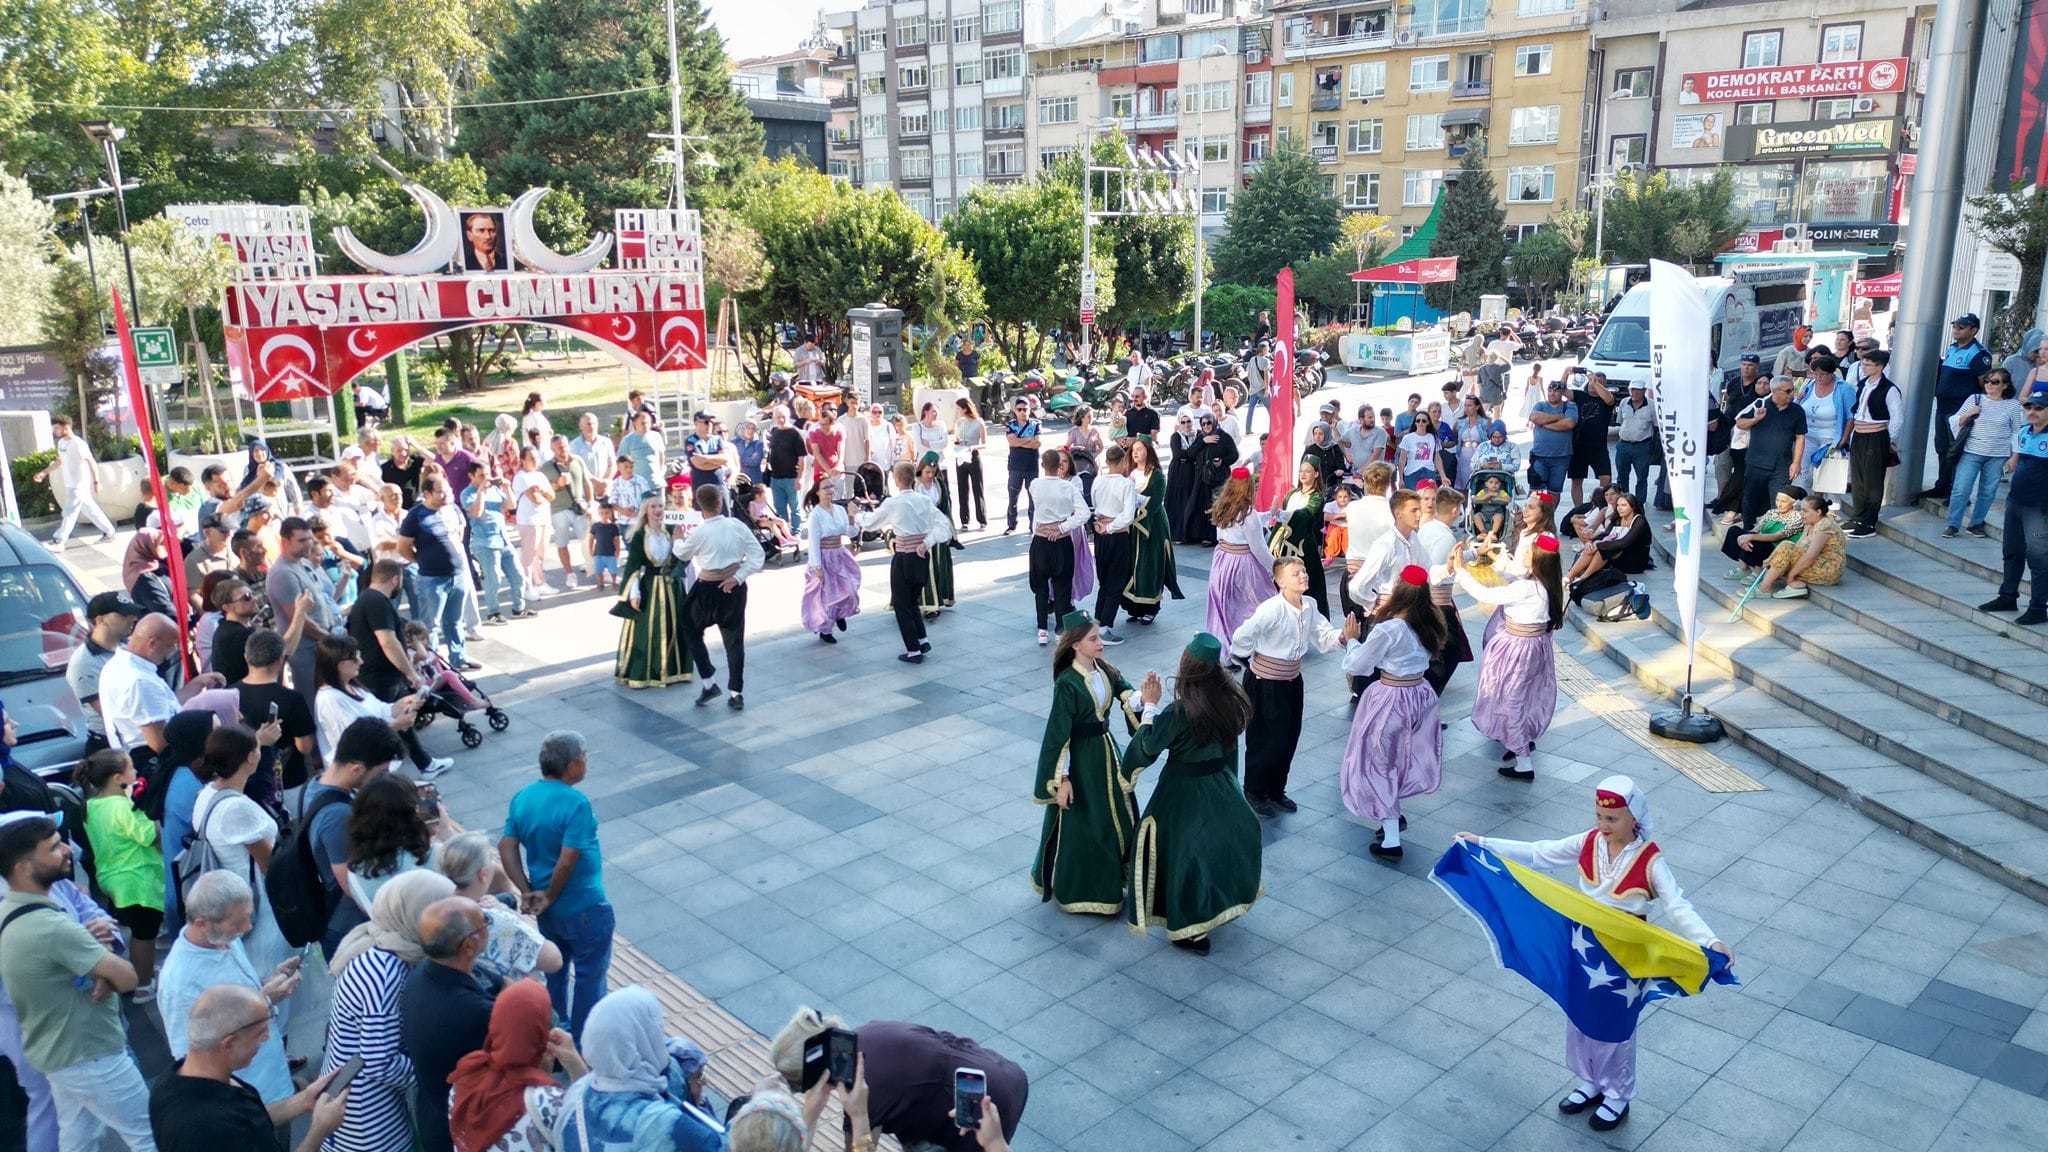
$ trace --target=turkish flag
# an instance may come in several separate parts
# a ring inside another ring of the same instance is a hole
[[[149,399],[140,377],[127,310],[117,286],[112,289],[112,305],[116,318],[123,370],[156,508],[160,511],[161,534],[168,551],[168,580],[177,610],[174,614],[180,637],[180,668],[189,675],[193,670],[187,606],[189,599],[180,539],[171,520],[167,492],[154,448],[154,434]]]
[[[1295,297],[1293,272],[1291,267],[1281,269],[1277,276],[1272,378],[1269,384],[1269,435],[1263,457],[1256,502],[1261,511],[1268,511],[1295,485],[1296,459],[1294,424]]]

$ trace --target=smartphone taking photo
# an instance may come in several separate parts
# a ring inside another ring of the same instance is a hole
[[[858,1052],[858,1036],[853,1030],[834,1028],[826,1032],[828,1074],[834,1082],[843,1086],[852,1087],[856,1072]]]
[[[360,1054],[343,1063],[322,1093],[324,1097],[331,1098],[338,1097],[349,1088],[353,1080],[363,1069],[365,1062]]]
[[[959,1066],[955,1073],[955,1122],[958,1128],[970,1131],[980,1125],[982,1114],[982,1104],[986,1097],[986,1073],[979,1069]]]

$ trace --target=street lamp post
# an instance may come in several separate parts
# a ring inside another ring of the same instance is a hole
[[[140,327],[139,296],[130,246],[127,237],[129,225],[125,204],[125,188],[136,186],[123,183],[117,143],[125,136],[125,129],[108,121],[86,121],[81,126],[86,134],[100,145],[110,177],[117,210],[117,219],[121,234],[121,247],[130,291],[128,300],[131,323]]]
[[[1204,88],[1206,80],[1206,63],[1208,59],[1231,54],[1224,44],[1214,44],[1198,59],[1196,68],[1197,140],[1189,171],[1193,178],[1195,210],[1193,215],[1195,288],[1193,308],[1193,327],[1191,349],[1198,356],[1202,351],[1203,323],[1203,298],[1206,288],[1206,263],[1202,216],[1204,193],[1202,170],[1206,140],[1204,133],[1207,98]]]
[[[115,189],[105,184],[94,188],[53,195],[46,198],[53,203],[63,201],[78,201],[80,206],[80,221],[83,233],[85,254],[98,324],[102,332],[106,331],[106,319],[100,301],[95,257],[93,250],[93,239],[89,215],[89,203],[91,199],[115,193]],[[124,188],[138,188],[140,183],[130,182]]]

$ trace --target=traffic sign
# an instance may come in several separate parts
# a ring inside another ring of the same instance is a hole
[[[133,329],[132,338],[141,379],[144,384],[161,385],[175,384],[183,378],[179,360],[176,333],[172,327],[146,327]]]

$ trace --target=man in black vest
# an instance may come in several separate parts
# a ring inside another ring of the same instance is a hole
[[[1851,473],[1851,507],[1844,533],[1853,539],[1874,536],[1892,452],[1891,432],[1901,393],[1885,373],[1890,353],[1879,348],[1860,353],[1864,367],[1855,400],[1848,439]]]

